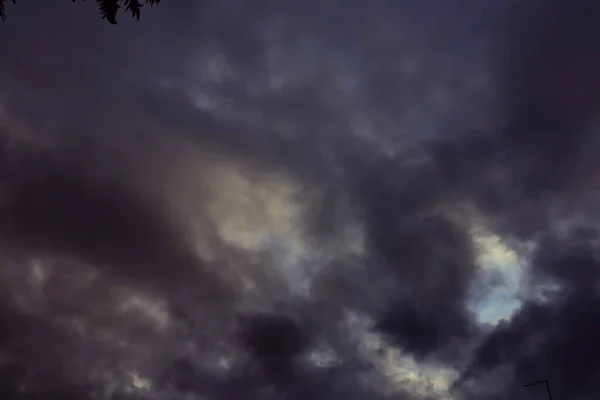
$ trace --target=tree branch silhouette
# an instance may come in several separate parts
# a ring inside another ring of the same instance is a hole
[[[552,397],[549,385],[548,380],[544,380],[542,381],[538,381],[524,385],[522,386],[524,387],[528,387],[540,384],[545,384],[546,389],[549,397],[549,400],[552,400]]]
[[[5,8],[5,0],[0,0],[0,19],[4,20],[6,19]],[[11,0],[13,4],[16,4],[16,0]]]
[[[117,15],[122,6],[124,6],[126,11],[130,13],[133,19],[139,20],[141,14],[141,10],[144,5],[141,0],[95,0],[98,5],[100,14],[102,19],[106,19],[110,24],[117,24]],[[5,8],[6,0],[0,0],[0,19],[4,20],[6,19]],[[144,0],[143,3],[153,6],[159,4],[162,0]],[[71,0],[71,2],[76,3],[84,2],[87,0]],[[7,0],[14,4],[16,4],[16,0]]]

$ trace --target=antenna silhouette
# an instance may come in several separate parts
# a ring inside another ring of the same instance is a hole
[[[552,397],[549,385],[548,380],[544,380],[542,381],[536,381],[522,386],[524,387],[528,387],[540,384],[545,384],[549,398],[549,400],[552,400]]]

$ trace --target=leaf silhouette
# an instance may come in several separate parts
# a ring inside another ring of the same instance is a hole
[[[141,0],[96,0],[102,20],[103,19],[107,20],[110,24],[117,25],[117,15],[122,5],[125,6],[125,10],[129,12],[134,19],[138,20],[140,19],[141,11],[143,4]],[[7,0],[0,0],[0,20],[6,20],[5,8],[5,4]],[[162,0],[146,0],[143,2],[152,6],[159,4]],[[70,0],[74,3],[81,3],[87,0]],[[14,4],[16,4],[16,0],[9,0]]]
[[[5,8],[5,0],[0,0],[0,19],[4,20],[6,19]],[[16,0],[11,0],[13,4],[16,4]]]
[[[116,16],[118,11],[120,7],[118,0],[96,0],[99,6],[99,9],[102,19],[106,19],[109,23],[113,24],[117,24],[116,20]]]
[[[125,0],[126,10],[132,13],[132,18],[134,18],[137,20],[139,20],[142,5],[139,0]]]

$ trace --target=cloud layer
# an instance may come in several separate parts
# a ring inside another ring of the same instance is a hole
[[[292,399],[317,398],[445,400],[544,398],[545,393],[522,388],[523,383],[548,378],[557,397],[583,400],[597,396],[598,269],[597,162],[596,113],[600,104],[600,39],[593,16],[599,7],[590,0],[494,2],[364,2],[222,1],[179,1],[146,10],[139,24],[124,20],[114,27],[96,17],[93,5],[12,5],[0,33],[11,40],[0,42],[0,320],[0,394],[7,398],[131,398]],[[498,289],[521,307],[497,323],[481,321],[473,305]]]

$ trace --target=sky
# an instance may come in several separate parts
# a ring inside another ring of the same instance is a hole
[[[423,0],[419,1],[293,0],[165,0],[157,7],[145,7],[138,22],[122,14],[114,26],[99,18],[94,2],[22,2],[6,5],[7,19],[0,26],[0,127],[0,399],[175,399],[524,400],[547,399],[544,386],[523,388],[523,384],[548,379],[555,399],[589,400],[600,395],[600,228],[599,190],[600,30],[594,18],[600,6],[591,0]]]

